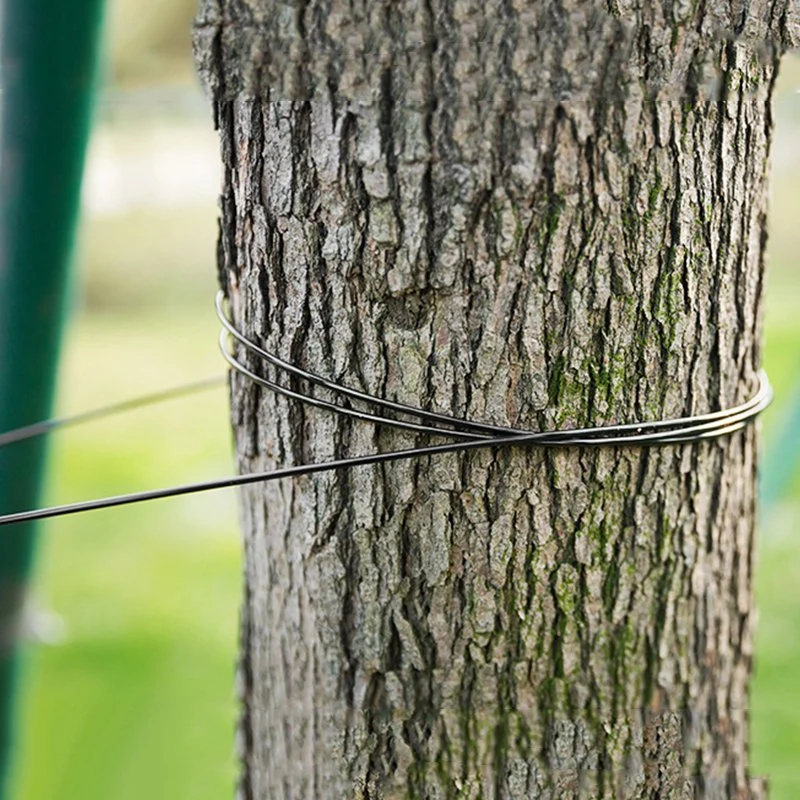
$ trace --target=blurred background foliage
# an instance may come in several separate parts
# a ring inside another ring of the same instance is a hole
[[[12,798],[43,799],[233,798],[235,777],[235,667],[241,563],[234,494],[228,491],[136,506],[124,512],[81,515],[45,526],[29,623],[20,711],[20,737]],[[216,344],[218,326],[213,311],[219,155],[208,104],[196,83],[190,49],[190,26],[195,0],[120,0],[109,3],[101,90],[83,191],[83,222],[76,254],[71,317],[60,376],[59,413],[68,413],[223,372]],[[225,388],[64,432],[53,438],[49,502],[186,482],[228,474],[233,470]]]
[[[191,33],[190,22],[197,5],[197,0],[108,0],[107,31],[110,80],[117,87],[131,88],[136,86],[169,83],[195,83],[194,68],[191,58],[187,56],[191,49]]]
[[[211,493],[56,520],[46,525],[28,627],[18,753],[13,797],[27,800],[203,798],[234,796],[235,662],[241,563],[233,493]],[[196,0],[114,0],[109,7],[104,78],[84,189],[84,219],[76,258],[72,316],[61,370],[59,412],[69,413],[222,372],[213,311],[218,153],[209,111],[195,79],[190,51],[190,23]],[[233,469],[224,388],[54,436],[48,501],[62,502],[228,474]],[[752,707],[753,771],[771,776],[772,800],[800,798],[800,593],[800,477],[794,445],[771,470],[788,477],[783,495],[764,510],[757,571],[757,594],[760,613]],[[776,107],[765,362],[779,396],[765,420],[766,462],[792,430],[792,401],[800,402],[800,275],[794,262],[800,243],[800,61],[795,55],[784,62]]]

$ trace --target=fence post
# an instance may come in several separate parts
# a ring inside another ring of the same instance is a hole
[[[3,0],[0,78],[2,85],[0,131],[0,423],[3,431],[50,416],[58,359],[69,265],[79,207],[81,178],[88,136],[103,0]],[[0,534],[0,785],[3,797],[8,795],[8,775],[12,754],[12,716],[17,667],[16,639],[37,537],[33,525],[18,525]],[[39,500],[47,444],[40,439],[0,449],[0,511],[9,512],[31,507]]]

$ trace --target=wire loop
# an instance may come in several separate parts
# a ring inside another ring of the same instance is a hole
[[[245,337],[232,323],[224,309],[224,294],[219,291],[216,300],[217,313],[223,329],[220,336],[220,349],[229,366],[246,378],[274,392],[319,408],[379,425],[387,425],[432,435],[481,441],[486,445],[495,444],[501,439],[517,438],[528,445],[555,446],[646,446],[693,442],[729,434],[745,426],[771,403],[772,391],[764,371],[758,373],[759,387],[753,398],[736,407],[706,414],[659,421],[537,432],[469,420],[410,406],[381,398],[341,385],[291,364]],[[295,391],[256,374],[229,352],[226,346],[227,335],[231,337],[248,351],[277,370],[300,379],[310,385],[322,387],[336,395],[342,403],[352,399],[380,410],[381,413],[363,411],[318,398],[312,394]],[[417,418],[426,422],[414,423],[386,416],[389,412]]]
[[[373,396],[307,371],[280,358],[244,336],[225,313],[224,296],[220,290],[216,299],[217,312],[222,328],[219,345],[222,355],[232,370],[248,380],[273,392],[320,409],[377,425],[383,425],[450,440],[446,443],[351,457],[327,462],[294,466],[268,471],[110,497],[0,516],[0,526],[190,494],[336,470],[491,447],[522,446],[555,447],[641,447],[688,444],[728,435],[742,429],[756,418],[772,401],[772,390],[764,371],[758,372],[758,389],[750,400],[735,407],[705,414],[651,422],[535,432],[464,419]],[[53,420],[0,434],[0,446],[25,438],[42,435],[63,424],[75,424],[139,405],[139,401],[134,400],[65,420]],[[258,374],[241,362],[227,347],[228,337],[278,373],[305,383],[309,390],[301,392]],[[176,396],[178,389],[144,399],[150,403]],[[334,399],[328,400],[313,395],[315,387],[331,393]],[[211,387],[213,380],[192,385],[190,391]]]

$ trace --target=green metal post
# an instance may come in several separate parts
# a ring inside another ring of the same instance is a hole
[[[0,430],[9,430],[50,416],[58,359],[68,271],[79,207],[81,179],[88,135],[103,0],[3,0],[0,75],[3,90],[0,123],[0,415]],[[12,750],[12,719],[16,666],[16,634],[34,552],[35,530],[30,524],[11,527],[0,536],[0,786],[5,797]],[[39,440],[0,449],[0,511],[7,512],[33,507],[39,500],[45,457],[45,443]]]

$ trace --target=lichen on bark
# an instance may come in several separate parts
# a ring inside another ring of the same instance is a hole
[[[610,3],[447,0],[385,2],[206,0],[195,27],[199,66],[212,95],[225,166],[218,265],[238,328],[285,359],[372,394],[467,417],[534,429],[655,419],[728,407],[751,396],[759,361],[771,92],[780,51],[793,37],[788,3]],[[247,566],[242,628],[242,796],[308,798],[749,797],[758,794],[747,773],[747,691],[752,659],[752,562],[755,508],[756,434],[752,428],[717,442],[652,449],[482,452],[359,468],[249,488],[241,496]],[[248,471],[411,445],[413,437],[311,412],[232,376],[232,412],[239,468]]]

